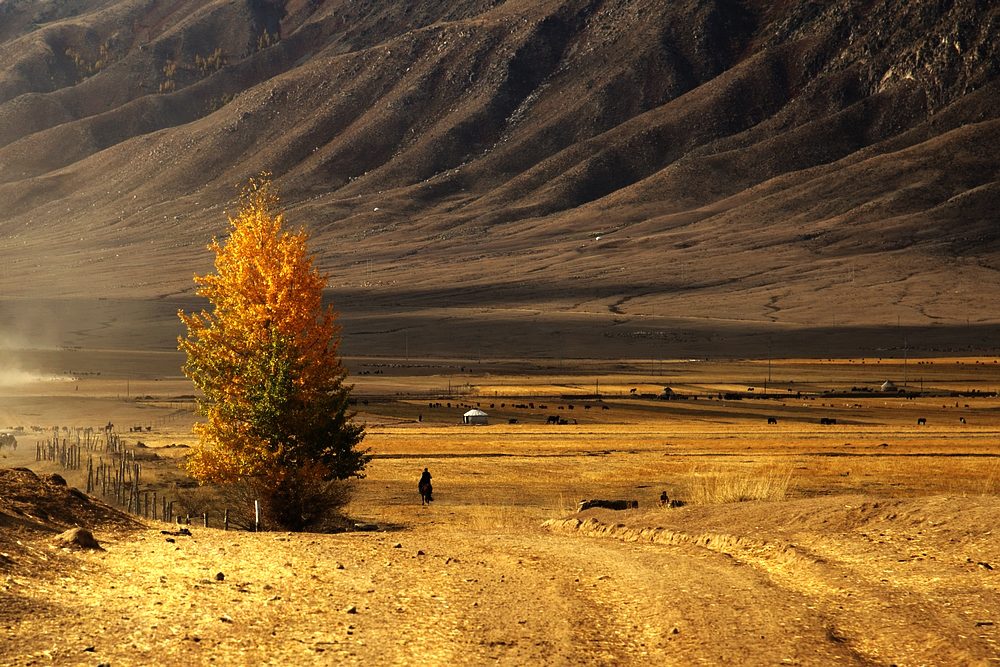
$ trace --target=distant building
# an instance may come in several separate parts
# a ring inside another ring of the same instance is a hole
[[[889,380],[887,380],[881,385],[880,390],[887,393],[894,393],[898,392],[898,388],[896,384]]]
[[[484,425],[488,424],[488,415],[484,411],[477,409],[471,409],[463,415],[463,423],[467,425]]]

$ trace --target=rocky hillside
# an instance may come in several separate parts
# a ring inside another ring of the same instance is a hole
[[[0,229],[5,259],[0,278],[4,294],[173,294],[191,290],[190,272],[208,267],[204,243],[225,229],[225,212],[245,178],[266,170],[275,174],[291,222],[309,227],[334,289],[384,291],[396,302],[452,303],[464,293],[499,304],[593,303],[619,314],[654,313],[830,324],[830,317],[860,322],[997,320],[1000,310],[984,293],[997,282],[1000,197],[1000,5],[980,0],[781,2],[753,0],[436,0],[386,3],[366,0],[0,0]]]

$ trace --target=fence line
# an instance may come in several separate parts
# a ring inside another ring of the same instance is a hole
[[[129,514],[147,519],[190,524],[191,514],[175,515],[174,506],[178,499],[168,499],[167,494],[151,488],[142,489],[142,464],[137,460],[136,452],[110,425],[104,429],[53,427],[51,438],[35,441],[36,462],[51,461],[57,463],[65,471],[85,471],[85,486],[87,495],[98,495],[107,502],[111,502]],[[229,510],[225,509],[222,514],[222,528],[229,529]],[[204,527],[209,527],[209,512],[205,511],[199,516]]]

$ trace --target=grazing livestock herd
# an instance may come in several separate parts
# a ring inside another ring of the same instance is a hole
[[[837,418],[832,418],[824,417],[819,420],[820,425],[837,425]],[[779,422],[776,417],[767,417],[767,424],[771,425],[775,425]],[[924,417],[919,417],[916,422],[918,426],[926,425],[928,420]],[[962,424],[967,424],[967,421],[965,417],[959,417],[959,422]]]
[[[498,407],[502,409],[518,409],[533,410],[537,406],[533,403],[516,404],[495,403],[488,403],[489,408],[494,409]],[[556,425],[578,424],[577,420],[564,418],[558,415],[548,414],[545,418],[545,424]],[[428,408],[440,408],[444,407],[451,408],[474,408],[472,404],[455,402],[443,404],[439,402],[430,402]],[[818,424],[826,426],[839,424],[837,418],[831,417],[821,417]],[[767,425],[778,425],[778,417],[773,416],[766,416]],[[574,410],[575,406],[571,404],[554,406],[559,410]],[[924,417],[919,417],[916,422],[918,426],[926,425],[928,420]],[[521,422],[518,418],[511,417],[507,419],[507,424],[517,424]],[[599,403],[601,410],[610,410],[609,404]],[[582,409],[589,410],[597,405],[584,404]],[[962,425],[967,423],[966,417],[959,417],[959,421]],[[547,410],[548,406],[540,403],[537,407],[542,410]],[[848,407],[860,408],[864,406],[860,404],[852,404]],[[476,403],[475,407],[482,406],[482,403]],[[141,430],[140,426],[135,430]]]
[[[544,412],[541,416],[545,423],[551,425],[579,424],[578,420],[548,412],[549,406],[543,404],[527,403],[488,403],[478,402],[474,404],[456,402],[444,404],[437,402],[428,404],[429,408],[453,407],[471,408],[487,406],[491,409],[518,409],[533,410],[537,408]],[[670,387],[665,387],[663,394],[640,394],[637,387],[628,389],[628,397],[664,401],[696,400],[700,398],[717,399],[724,401],[756,398],[750,386],[745,393],[721,392],[717,394],[696,395],[692,394],[677,394]],[[588,410],[594,409],[611,410],[610,406],[602,400],[600,394],[581,397],[583,401],[575,405],[571,403],[551,406],[561,411]],[[504,415],[508,424],[531,423],[533,415],[512,417]],[[820,425],[827,426],[838,425],[838,418],[832,416],[814,417]],[[856,403],[844,403],[843,407],[861,409],[872,406]],[[820,394],[810,395],[799,392],[795,396],[809,400],[820,398]],[[777,425],[779,417],[771,414],[765,418],[768,425]],[[916,422],[918,426],[925,426],[928,422],[927,418],[919,417]],[[853,387],[851,391],[858,392],[871,391],[865,387]],[[838,408],[842,406],[823,403],[823,408]],[[908,401],[920,395],[915,393],[904,396]],[[966,417],[958,417],[958,421],[962,424],[968,423]],[[792,421],[803,421],[800,415]],[[587,399],[597,399],[588,404]],[[849,420],[847,424],[860,423]],[[955,408],[960,406],[956,401]]]

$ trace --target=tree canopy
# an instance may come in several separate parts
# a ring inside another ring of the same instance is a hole
[[[339,356],[340,331],[333,307],[322,302],[326,277],[319,272],[307,250],[308,234],[303,230],[287,232],[274,188],[266,175],[252,180],[243,190],[237,215],[230,218],[230,235],[223,241],[214,238],[208,248],[215,253],[215,272],[195,277],[197,294],[208,299],[211,308],[192,313],[179,312],[188,336],[179,338],[179,346],[188,356],[182,370],[204,394],[199,406],[206,420],[196,425],[199,442],[188,462],[188,471],[200,481],[226,485],[248,480],[273,503],[272,512],[285,527],[296,527],[298,509],[279,507],[290,496],[299,496],[304,484],[314,486],[360,474],[371,457],[357,447],[364,437],[363,427],[353,421],[345,370]]]

